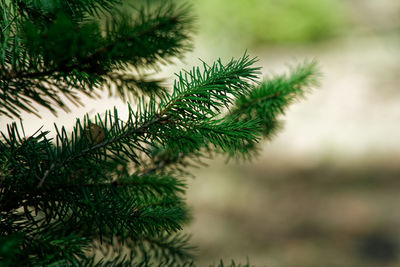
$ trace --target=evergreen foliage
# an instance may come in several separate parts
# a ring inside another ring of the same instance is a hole
[[[55,125],[55,137],[40,129],[33,135],[26,137],[22,122],[7,125],[7,131],[0,134],[0,263],[5,266],[193,266],[194,253],[187,236],[179,232],[191,217],[184,200],[186,167],[197,164],[219,152],[230,157],[252,157],[262,136],[269,138],[279,126],[278,118],[294,100],[301,98],[315,81],[317,68],[313,62],[304,64],[292,70],[291,75],[278,77],[259,83],[260,69],[253,66],[257,61],[246,54],[225,64],[219,60],[210,65],[203,62],[201,67],[179,73],[171,90],[162,87],[162,82],[144,72],[157,69],[191,48],[192,19],[189,8],[167,3],[139,6],[128,9],[117,0],[1,0],[0,24],[1,28],[0,73],[0,115],[19,119],[23,111],[37,113],[36,105],[44,106],[54,113],[58,107],[68,110],[68,104],[81,105],[78,97],[81,93],[94,97],[98,91],[107,88],[110,94],[137,101],[137,106],[129,106],[129,117],[125,122],[119,118],[117,109],[106,111],[104,116],[96,115],[93,119],[86,114],[71,131]]]

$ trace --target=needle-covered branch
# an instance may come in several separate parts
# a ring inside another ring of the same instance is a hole
[[[318,74],[316,62],[306,62],[291,69],[289,75],[281,75],[265,81],[259,86],[254,88],[250,94],[244,95],[238,98],[233,109],[231,111],[231,116],[241,116],[241,119],[248,120],[257,118],[262,120],[263,134],[267,139],[274,134],[278,124],[278,115],[284,115],[286,110],[294,101],[302,99],[314,86],[318,85]]]
[[[116,91],[110,90],[110,93],[116,92],[134,96],[139,83],[153,89],[149,90],[143,88],[142,93],[153,93],[155,89],[160,89],[156,83],[143,83],[143,79],[127,79],[127,76],[115,75],[120,71],[126,71],[132,68],[157,68],[160,64],[169,62],[172,57],[177,57],[191,48],[191,39],[190,35],[192,19],[184,7],[169,4],[160,6],[157,12],[148,8],[141,8],[133,14],[126,15],[117,10],[113,11],[112,15],[104,16],[105,24],[99,19],[76,20],[69,12],[55,12],[54,17],[43,26],[41,19],[34,16],[18,17],[18,8],[10,7],[0,23],[2,30],[1,41],[3,52],[0,56],[0,114],[6,115],[10,117],[19,117],[20,109],[30,112],[36,111],[31,103],[37,103],[55,112],[54,105],[67,110],[66,101],[59,94],[68,95],[74,104],[81,104],[76,96],[76,92],[82,92],[92,97],[97,95],[93,91],[102,89],[102,84],[108,82],[119,84],[123,82],[124,88]],[[19,18],[10,22],[8,16]],[[22,89],[21,93],[14,93]],[[104,1],[105,6],[109,1]]]
[[[288,107],[295,101],[304,98],[311,89],[318,84],[319,73],[315,62],[306,62],[291,69],[289,75],[281,75],[273,77],[264,81],[259,85],[251,87],[249,91],[237,97],[233,106],[229,108],[229,112],[225,114],[223,120],[233,122],[235,127],[246,123],[253,124],[252,129],[247,132],[258,138],[252,140],[243,138],[237,139],[242,141],[239,146],[234,144],[229,144],[226,150],[223,145],[215,146],[223,151],[216,149],[216,152],[228,153],[229,156],[235,156],[239,155],[243,158],[251,158],[253,154],[258,151],[257,141],[259,136],[263,136],[264,138],[271,139],[281,127],[279,120],[279,116],[284,115]],[[154,161],[149,166],[140,171],[144,174],[159,172],[173,169],[178,170],[184,170],[187,165],[194,165],[189,162],[198,162],[203,158],[210,158],[209,145],[215,145],[214,139],[210,138],[202,146],[190,147],[184,151],[178,149],[172,145],[165,148],[156,148],[153,152]],[[206,131],[211,134],[214,131],[210,128]],[[231,132],[238,133],[242,132],[237,129]],[[235,151],[234,147],[238,148],[238,153],[231,153]],[[225,126],[221,127],[226,130],[230,127]],[[201,130],[202,127],[197,126],[196,129]],[[222,138],[225,140],[233,140],[230,138]],[[176,139],[183,140],[179,135]],[[220,138],[225,134],[221,133]],[[192,138],[196,135],[191,134]]]
[[[246,55],[238,60],[231,60],[228,64],[224,65],[220,62],[210,67],[204,64],[203,74],[199,69],[183,74],[178,75],[178,82],[175,83],[172,95],[163,94],[158,106],[154,97],[150,98],[149,104],[142,101],[136,111],[130,108],[127,122],[120,121],[117,110],[112,113],[107,111],[103,120],[99,115],[93,124],[86,116],[83,124],[78,120],[72,135],[68,135],[65,128],[57,129],[56,145],[53,149],[51,142],[47,143],[48,149],[49,168],[39,181],[40,188],[49,175],[53,175],[63,169],[68,169],[74,166],[92,170],[92,166],[110,159],[122,161],[129,159],[137,165],[141,165],[140,158],[141,153],[151,157],[152,148],[159,145],[176,147],[180,152],[198,150],[210,142],[216,147],[228,152],[243,149],[242,144],[256,142],[257,138],[258,126],[257,120],[248,121],[232,120],[218,120],[219,111],[226,105],[233,102],[235,98],[245,94],[252,88],[258,69],[251,66],[255,62]],[[93,140],[93,133],[91,128],[94,123],[104,138]],[[16,127],[14,135],[18,135]]]

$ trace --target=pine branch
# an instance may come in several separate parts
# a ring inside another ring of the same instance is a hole
[[[82,258],[86,258],[85,254],[89,247],[89,240],[78,235],[74,234],[65,234],[59,233],[55,234],[45,233],[33,237],[25,236],[19,261],[21,264],[24,260],[26,264],[32,264],[38,266],[42,266],[56,263],[71,264],[77,265]],[[36,252],[40,251],[40,253]]]
[[[304,98],[307,92],[314,86],[318,84],[318,76],[317,67],[315,62],[306,62],[292,69],[289,75],[283,75],[275,77],[262,83],[261,86],[255,88],[250,94],[239,97],[236,102],[234,107],[231,111],[230,116],[241,116],[241,119],[248,120],[258,118],[262,120],[263,130],[264,137],[271,137],[279,126],[277,118],[280,115],[284,115],[286,110],[290,104],[299,99]]]
[[[173,235],[165,233],[154,236],[150,236],[139,239],[134,239],[126,240],[126,243],[122,246],[117,248],[110,243],[108,247],[103,246],[99,247],[95,246],[95,248],[101,250],[105,258],[97,262],[94,258],[88,263],[81,263],[81,266],[170,266],[172,267],[195,266],[193,260],[194,256],[193,254],[194,246],[188,245],[189,237],[190,236],[178,234],[171,234]]]
[[[76,183],[76,182],[68,184],[63,183],[61,184],[50,184],[45,189],[37,190],[35,194],[44,194],[48,191],[67,190],[75,190],[79,188],[95,188],[100,189],[113,188],[118,191],[118,187],[128,191],[130,195],[145,199],[145,200],[157,197],[172,197],[185,192],[186,185],[183,181],[174,177],[166,175],[162,176],[158,175],[144,175],[138,176],[134,173],[133,175],[123,176],[109,182],[103,183]]]
[[[25,224],[37,225],[41,230],[44,227],[43,231],[69,229],[76,231],[89,238],[100,238],[100,240],[105,236],[110,237],[115,235],[127,238],[132,237],[137,238],[144,235],[153,235],[161,231],[175,232],[181,229],[181,225],[188,220],[185,206],[181,199],[175,196],[168,197],[164,196],[160,197],[155,196],[151,198],[147,196],[133,195],[129,186],[116,188],[111,183],[108,187],[91,185],[92,186],[69,187],[68,191],[59,189],[51,191],[46,191],[46,194],[35,195],[35,192],[27,196],[24,202],[24,206],[34,208],[35,212],[43,218],[38,221],[25,212],[26,219]],[[46,225],[51,228],[46,228]]]
[[[148,78],[148,75],[138,75],[123,73],[112,72],[107,74],[108,77],[105,84],[109,91],[109,95],[117,95],[124,100],[129,99],[133,95],[138,99],[140,95],[154,95],[161,96],[164,91],[165,94],[165,89],[162,84],[163,84],[164,80],[160,79],[152,79]]]
[[[39,72],[30,72],[25,70],[17,71],[11,71],[0,76],[0,80],[22,79],[45,78],[59,78],[63,77],[74,70],[97,74],[100,69],[96,62],[99,60],[104,61],[105,57],[113,60],[102,68],[111,64],[116,65],[130,63],[134,66],[138,67],[144,64],[149,65],[160,59],[178,55],[184,51],[190,49],[190,45],[187,41],[189,38],[187,34],[180,33],[181,30],[189,31],[190,18],[185,14],[186,10],[174,11],[175,7],[171,6],[157,17],[153,18],[151,14],[147,14],[143,11],[140,16],[141,25],[134,24],[130,25],[127,17],[119,21],[109,22],[107,31],[106,44],[89,53],[80,57],[78,62],[70,64],[57,65],[52,69],[45,69]],[[148,45],[151,39],[159,38],[161,37],[154,34],[158,32],[163,35],[168,36],[171,40],[158,40],[156,44],[151,41],[153,47],[149,48]],[[146,45],[146,55],[139,55],[134,53],[141,53]],[[136,51],[129,52],[125,49],[130,46],[131,50],[136,46]],[[131,54],[121,54],[121,51]],[[174,14],[166,17],[167,13]],[[76,27],[74,24],[70,27]],[[171,42],[168,44],[164,41]],[[35,38],[43,38],[39,36]]]
[[[19,179],[19,186],[11,191],[18,199],[13,206],[1,206],[2,210],[15,210],[22,205],[24,209],[22,222],[33,229],[57,230],[59,226],[65,229],[79,229],[88,237],[119,236],[125,240],[130,237],[153,236],[161,231],[173,232],[181,229],[181,225],[188,219],[185,207],[181,199],[177,196],[183,189],[179,181],[172,178],[134,176],[128,177],[121,177],[113,182],[106,174],[115,167],[109,159],[138,159],[133,147],[148,155],[152,152],[146,147],[161,144],[175,145],[183,151],[189,146],[199,147],[210,142],[216,146],[228,150],[237,149],[244,140],[256,140],[256,136],[252,133],[258,127],[256,121],[242,122],[218,119],[216,117],[225,104],[233,101],[234,97],[244,94],[251,88],[257,69],[250,66],[254,62],[246,56],[242,58],[224,65],[220,62],[211,66],[204,65],[205,69],[202,74],[199,69],[179,76],[172,95],[162,95],[158,109],[154,98],[147,104],[141,103],[137,112],[131,109],[129,118],[126,123],[119,121],[117,111],[112,116],[109,111],[103,121],[99,116],[95,122],[104,132],[103,140],[97,143],[91,132],[91,122],[87,118],[83,125],[78,122],[70,138],[64,128],[58,129],[54,144],[46,138],[46,133],[41,133],[29,139],[29,149],[21,150],[28,142],[20,136],[16,125],[9,128],[8,136],[4,134],[1,146],[7,151],[26,162],[25,170],[29,169],[35,179],[29,179],[29,184],[25,182],[25,171],[19,173],[13,168],[20,165],[20,161],[4,164],[4,170],[11,173]],[[36,157],[28,158],[31,153],[31,149],[40,152]],[[190,141],[195,139],[195,144],[181,143],[184,139]],[[167,259],[163,263],[174,265],[174,261]],[[89,226],[82,223],[88,221],[92,222]],[[39,216],[31,216],[34,210]],[[7,184],[11,180],[7,179],[2,182]],[[12,224],[13,228],[20,226]]]
[[[64,0],[48,3],[39,2],[35,1],[23,1],[13,0],[9,2],[15,7],[13,8],[17,8],[20,15],[24,17],[28,17],[34,20],[40,20],[44,22],[50,21],[56,17],[57,13],[62,12],[66,12],[70,16],[76,20],[82,20],[87,18],[90,16],[99,16],[102,14],[109,13],[116,9],[116,7],[123,3],[119,0]]]
[[[193,251],[195,247],[188,245],[189,236],[185,235],[178,235],[180,234],[172,236],[168,235],[162,235],[151,238],[148,238],[144,240],[149,246],[150,251],[154,251],[155,258],[160,259],[160,264],[167,266],[189,266],[193,264],[193,260],[194,256],[192,251]],[[147,251],[147,249],[142,248],[142,252]]]
[[[62,168],[79,158],[92,155],[93,159],[103,160],[109,157],[116,157],[123,160],[125,156],[138,163],[138,156],[132,147],[148,155],[152,152],[145,146],[157,142],[172,145],[171,140],[178,148],[183,149],[192,143],[192,147],[200,147],[206,142],[205,138],[213,140],[215,145],[225,149],[235,150],[239,145],[232,146],[236,140],[240,142],[245,139],[251,142],[255,139],[253,133],[257,128],[253,121],[251,127],[249,123],[238,122],[235,126],[233,121],[220,125],[213,120],[203,120],[209,117],[216,116],[223,105],[233,101],[234,96],[240,96],[250,89],[258,69],[251,67],[254,61],[249,59],[246,55],[237,61],[233,60],[225,66],[220,62],[210,67],[206,66],[202,75],[199,69],[187,73],[185,78],[182,74],[178,77],[179,82],[175,83],[173,95],[163,95],[157,112],[155,106],[155,99],[151,98],[148,106],[143,106],[135,113],[132,109],[127,123],[120,122],[116,110],[113,116],[108,111],[103,121],[99,116],[97,122],[104,130],[109,129],[105,134],[105,139],[94,145],[86,137],[91,124],[90,119],[82,126],[78,120],[70,142],[63,127],[57,136],[57,155],[54,155],[55,161],[39,182],[38,187],[41,187],[47,178],[54,170]],[[225,131],[228,138],[219,138],[221,131]],[[189,142],[180,143],[186,139],[177,139],[176,136],[188,138]],[[242,135],[231,133],[236,131],[240,132],[244,131]],[[201,124],[194,122],[203,119]],[[214,130],[215,134],[211,134],[210,130]]]
[[[127,81],[115,76],[115,71],[125,71],[129,68],[157,68],[159,62],[169,62],[170,58],[178,56],[191,48],[190,42],[191,20],[186,9],[169,5],[165,5],[154,14],[150,10],[140,9],[136,19],[117,13],[119,19],[110,20],[107,24],[106,36],[102,37],[98,22],[93,21],[80,24],[75,22],[65,15],[59,15],[43,29],[31,22],[18,21],[22,26],[13,28],[12,32],[7,35],[8,39],[3,41],[3,51],[10,56],[2,56],[3,66],[0,70],[0,113],[11,117],[20,115],[19,109],[35,112],[30,102],[35,102],[55,112],[54,105],[61,107],[68,111],[65,101],[57,95],[61,92],[67,96],[72,96],[73,104],[79,104],[79,98],[74,95],[79,91],[91,97],[95,96],[93,91],[99,89],[103,83],[107,81],[124,82],[126,88],[137,88],[138,80]],[[156,83],[146,83],[154,89],[160,89]],[[24,35],[22,39],[15,36]],[[72,44],[65,47],[65,43]],[[20,32],[21,27],[24,31]]]
[[[290,104],[299,99],[304,98],[306,94],[314,86],[318,85],[318,75],[317,66],[315,62],[306,62],[292,69],[288,75],[277,76],[262,83],[261,85],[253,87],[250,91],[236,98],[235,104],[225,116],[227,120],[244,122],[259,119],[258,124],[259,128],[252,131],[255,134],[259,133],[263,134],[264,138],[272,138],[277,131],[282,127],[278,119],[278,115],[283,115]],[[188,150],[183,153],[178,148],[171,147],[160,150],[152,156],[153,160],[149,167],[139,170],[137,173],[145,175],[156,173],[162,173],[166,170],[173,168],[176,165],[186,167],[188,164],[187,160],[193,158],[197,163],[202,158],[210,158],[212,155],[204,153],[199,149]],[[257,152],[257,142],[244,142],[241,147],[240,153],[235,154],[243,157],[250,157]],[[224,149],[216,152],[228,153],[229,157],[236,155]],[[206,143],[202,148],[206,148],[210,143]],[[161,158],[157,157],[161,154]]]

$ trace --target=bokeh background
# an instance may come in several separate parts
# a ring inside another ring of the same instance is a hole
[[[191,181],[187,198],[194,210],[194,222],[187,230],[193,234],[193,242],[198,244],[200,260],[203,266],[210,262],[217,262],[220,257],[245,262],[247,256],[253,265],[270,267],[355,266],[400,266],[400,0],[278,0],[205,0],[196,2],[199,24],[198,49],[194,55],[210,57],[239,55],[247,47],[250,55],[258,56],[265,78],[287,71],[287,66],[309,59],[316,59],[319,63],[322,74],[320,87],[314,90],[307,100],[294,104],[283,118],[285,126],[273,141],[264,143],[261,155],[251,162],[224,164],[224,158],[212,161],[209,168],[196,171],[197,178]]]
[[[250,162],[225,162],[224,158],[209,159],[207,168],[191,170],[197,178],[189,180],[187,198],[194,217],[192,224],[187,226],[186,231],[192,234],[192,243],[198,247],[199,266],[206,266],[220,260],[246,262],[248,257],[251,264],[270,267],[357,266],[400,266],[400,0],[185,0],[193,5],[193,13],[197,15],[195,49],[185,57],[184,61],[162,69],[159,76],[173,78],[173,73],[200,63],[198,58],[210,63],[219,57],[225,60],[242,55],[246,49],[251,56],[257,56],[265,78],[286,72],[289,65],[294,65],[307,59],[317,59],[322,74],[320,87],[315,89],[306,100],[293,105],[283,118],[286,127],[271,141],[263,143],[261,154]],[[100,99],[84,99],[85,107],[74,108],[71,113],[59,112],[58,118],[43,109],[41,118],[24,114],[26,133],[33,133],[42,125],[47,129],[53,129],[53,123],[70,127],[87,112],[94,114],[117,106],[122,116],[127,110],[125,103],[116,98],[110,98],[105,95]],[[7,119],[1,118],[1,130],[4,130]]]

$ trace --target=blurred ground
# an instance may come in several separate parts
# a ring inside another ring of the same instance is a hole
[[[188,195],[195,219],[188,232],[193,234],[193,243],[198,244],[201,267],[222,258],[245,262],[248,255],[251,263],[260,266],[297,266],[301,267],[324,266],[399,266],[400,215],[398,211],[400,179],[400,168],[392,165],[374,164],[367,166],[363,163],[344,167],[331,162],[312,166],[299,165],[295,162],[280,162],[271,157],[259,161],[250,165],[237,165],[227,169],[214,162],[206,172],[201,172],[196,179],[192,181]]]

